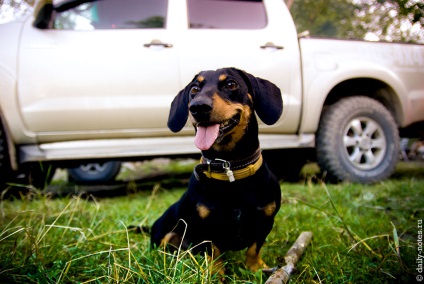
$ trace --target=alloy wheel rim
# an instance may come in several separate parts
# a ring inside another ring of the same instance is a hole
[[[359,117],[351,120],[346,126],[343,133],[343,144],[348,160],[357,168],[361,170],[371,170],[380,164],[384,157],[386,152],[387,146],[386,138],[383,130],[379,124],[373,119],[366,117]]]
[[[81,170],[85,171],[86,172],[91,175],[97,174],[101,173],[105,171],[107,166],[106,164],[94,163],[87,163],[89,164],[82,165],[80,166]]]

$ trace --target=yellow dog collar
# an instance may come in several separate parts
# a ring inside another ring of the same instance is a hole
[[[224,172],[220,173],[206,170],[202,170],[202,173],[208,178],[216,179],[217,180],[228,181],[232,182],[236,180],[240,180],[254,175],[259,169],[262,165],[263,161],[263,158],[261,154],[255,163],[251,164],[250,164],[243,168],[235,170],[231,170],[229,166],[224,163],[229,163],[225,161],[223,161],[223,168]]]

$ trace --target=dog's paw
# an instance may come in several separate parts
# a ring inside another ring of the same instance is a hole
[[[246,263],[247,268],[252,271],[255,272],[259,270],[260,269],[265,269],[269,268],[263,260],[258,256],[259,257],[253,258],[247,258]]]

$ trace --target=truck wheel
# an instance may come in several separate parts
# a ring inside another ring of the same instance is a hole
[[[56,167],[48,163],[43,162],[24,165],[22,169],[16,172],[11,169],[9,158],[8,148],[7,144],[6,135],[1,122],[0,123],[0,190],[4,189],[7,183],[15,183],[25,185],[31,185],[39,189],[44,189],[46,185],[50,183],[54,175]]]
[[[0,178],[0,190],[3,189],[4,184],[7,180],[7,179],[12,173],[10,166],[6,137],[1,121],[0,122],[0,173],[1,171]]]
[[[78,183],[95,183],[97,182],[102,183],[114,180],[120,171],[121,167],[121,162],[117,161],[110,161],[102,163],[91,163],[83,164],[78,167],[68,169],[68,173],[72,180]]]
[[[363,183],[373,183],[384,179],[391,175],[395,168],[398,159],[399,147],[399,136],[397,126],[391,114],[382,104],[375,100],[367,97],[351,97],[342,100],[328,107],[323,114],[319,126],[316,138],[317,161],[321,169],[329,178],[344,181]]]

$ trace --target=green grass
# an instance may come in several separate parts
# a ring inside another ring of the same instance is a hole
[[[218,283],[218,276],[212,275],[208,258],[186,252],[173,255],[150,249],[148,236],[127,230],[129,225],[151,225],[169,205],[176,201],[183,192],[185,188],[164,188],[163,184],[158,183],[151,185],[151,190],[140,191],[119,197],[107,198],[86,197],[71,195],[54,199],[34,189],[25,197],[5,200],[0,203],[0,283]],[[302,231],[313,231],[314,239],[297,265],[297,273],[292,276],[291,283],[409,283],[415,281],[416,271],[418,220],[422,220],[424,215],[424,165],[401,164],[393,178],[374,185],[342,184],[332,185],[314,181],[314,168],[306,169],[304,182],[294,184],[282,183],[282,205],[273,228],[262,251],[263,258],[270,267],[281,264],[283,256]],[[225,254],[227,283],[264,283],[268,277],[260,272],[252,273],[244,267],[244,252],[232,252]]]

